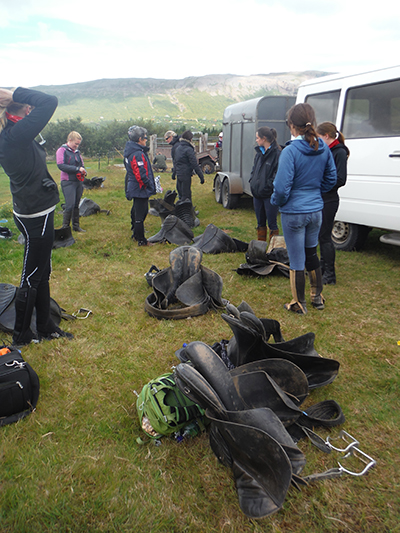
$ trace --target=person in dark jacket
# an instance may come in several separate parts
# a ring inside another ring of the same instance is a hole
[[[336,284],[335,259],[335,248],[332,241],[332,231],[336,213],[339,206],[339,198],[338,189],[346,184],[347,178],[347,161],[350,154],[348,147],[345,144],[345,140],[343,134],[337,130],[336,125],[330,122],[323,122],[317,126],[316,131],[318,135],[327,145],[331,151],[335,162],[337,173],[337,181],[336,186],[328,192],[322,195],[324,205],[322,213],[322,223],[319,235],[320,252],[320,256],[323,284]]]
[[[176,148],[174,156],[175,157],[174,168],[176,173],[177,183],[177,188],[179,200],[192,199],[191,194],[191,184],[193,171],[195,171],[199,178],[201,184],[204,184],[204,176],[196,158],[195,149],[191,141],[193,138],[193,133],[187,129],[182,135]]]
[[[25,243],[23,266],[20,285],[16,293],[15,304],[16,315],[12,342],[16,347],[43,340],[50,340],[62,337],[73,338],[73,335],[60,329],[50,317],[50,294],[49,281],[51,270],[51,254],[54,237],[54,211],[59,200],[58,187],[47,169],[46,154],[43,148],[35,139],[53,115],[58,103],[57,98],[38,91],[19,87],[13,91],[0,88],[0,163],[9,177],[13,204],[14,222],[24,237]],[[37,336],[33,332],[30,326],[35,307]]]
[[[274,191],[270,202],[280,207],[282,226],[290,263],[290,282],[293,300],[284,306],[287,310],[300,314],[307,314],[305,298],[305,269],[307,270],[311,288],[311,302],[313,307],[319,310],[324,309],[322,274],[319,259],[317,255],[318,236],[322,221],[323,200],[321,194],[328,192],[336,185],[336,168],[331,152],[324,142],[317,136],[314,110],[307,102],[292,106],[287,115],[287,123],[294,138],[282,151],[274,184]]]
[[[276,173],[281,149],[277,142],[277,131],[265,126],[258,129],[256,133],[256,141],[258,146],[255,147],[256,153],[253,166],[249,180],[257,222],[257,239],[261,241],[266,241],[267,235],[267,221],[270,232],[269,239],[275,235],[279,235],[279,230],[277,222],[278,206],[272,205],[270,199],[273,192],[273,183]]]
[[[148,213],[148,198],[156,193],[154,177],[150,161],[147,154],[150,148],[146,146],[147,138],[147,129],[134,125],[129,128],[128,132],[129,140],[126,144],[124,152],[124,161],[126,170],[125,185],[125,195],[128,200],[133,200],[131,212],[131,228],[133,232],[132,238],[138,242],[138,246],[145,246],[150,245],[144,235],[144,222]]]
[[[79,205],[83,191],[83,181],[87,173],[85,169],[82,157],[78,148],[82,141],[81,135],[77,131],[73,131],[68,134],[66,145],[64,144],[56,151],[56,160],[58,168],[61,170],[61,186],[65,200],[65,205],[63,215],[63,228],[68,228],[72,219],[72,230],[79,232],[84,232],[79,223]]]
[[[155,155],[155,156],[153,160],[153,170],[157,171],[158,172],[163,172],[167,170],[166,158],[167,157],[159,152]]]
[[[176,179],[175,164],[175,154],[176,148],[179,142],[180,138],[174,131],[170,130],[168,130],[164,135],[164,139],[171,147],[171,154],[172,164],[171,177],[174,181]]]

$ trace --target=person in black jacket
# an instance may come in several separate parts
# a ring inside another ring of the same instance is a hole
[[[152,167],[147,154],[150,148],[146,146],[147,138],[147,129],[135,125],[130,127],[128,131],[129,140],[126,144],[124,152],[124,162],[126,171],[125,184],[125,195],[128,200],[133,200],[131,212],[131,228],[133,232],[132,238],[138,242],[138,246],[145,246],[150,245],[144,235],[144,222],[148,213],[148,198],[156,193],[156,189]]]
[[[337,173],[337,182],[335,187],[330,191],[322,195],[324,205],[322,213],[322,223],[319,235],[320,253],[321,258],[320,261],[323,275],[322,278],[323,284],[336,284],[335,259],[335,248],[332,241],[332,231],[336,213],[339,206],[339,198],[338,189],[346,184],[347,178],[347,160],[350,154],[348,147],[345,144],[345,140],[343,134],[337,130],[335,124],[328,122],[323,122],[317,126],[316,131],[318,135],[329,147],[332,153],[336,167]]]
[[[54,211],[59,200],[58,187],[47,169],[46,154],[43,148],[35,139],[53,115],[58,103],[57,98],[38,91],[18,87],[15,91],[0,88],[0,163],[9,177],[13,204],[14,222],[24,237],[25,243],[24,259],[20,285],[17,291],[15,302],[16,315],[13,336],[13,345],[20,346],[43,340],[50,340],[61,337],[73,338],[72,334],[65,332],[58,327],[50,317],[50,294],[49,281],[51,270],[51,254],[54,237]],[[37,338],[30,326],[34,308],[36,308],[36,320]]]
[[[256,153],[249,181],[253,197],[253,201],[257,222],[257,239],[261,241],[266,241],[267,235],[267,221],[270,232],[269,238],[275,235],[279,235],[279,230],[277,222],[277,218],[279,207],[271,204],[270,199],[273,192],[273,183],[276,173],[281,149],[277,142],[277,131],[265,126],[258,129],[256,133],[256,141],[258,146],[255,147]]]
[[[171,147],[171,154],[172,164],[171,177],[174,181],[176,179],[175,164],[175,154],[176,148],[179,142],[180,138],[174,131],[170,130],[168,130],[164,135],[164,139]]]
[[[199,178],[201,184],[204,184],[204,176],[196,158],[195,149],[191,141],[193,138],[193,133],[187,129],[182,135],[176,148],[174,157],[175,157],[174,165],[177,181],[177,188],[179,200],[192,199],[191,194],[191,184],[193,171],[195,171]]]

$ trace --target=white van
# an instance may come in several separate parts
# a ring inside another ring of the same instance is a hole
[[[316,112],[317,123],[332,121],[343,134],[350,152],[347,184],[339,189],[340,205],[332,235],[336,249],[351,250],[362,247],[371,228],[379,228],[393,233],[381,235],[380,241],[400,246],[400,66],[352,75],[336,75],[318,78],[301,84],[298,90],[296,103],[308,102]]]

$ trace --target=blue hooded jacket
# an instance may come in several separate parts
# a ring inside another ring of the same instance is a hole
[[[319,148],[315,151],[306,140],[298,138],[289,143],[281,153],[277,172],[274,182],[274,191],[271,198],[271,204],[279,206],[281,213],[310,213],[322,210],[323,206],[322,194],[331,190],[336,184],[337,178],[336,167],[330,149],[322,140],[318,138]]]

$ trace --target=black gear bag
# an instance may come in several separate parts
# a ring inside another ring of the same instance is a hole
[[[6,425],[16,422],[25,417],[35,410],[39,395],[40,386],[38,375],[28,363],[23,358],[20,352],[12,347],[0,346],[0,427]]]

